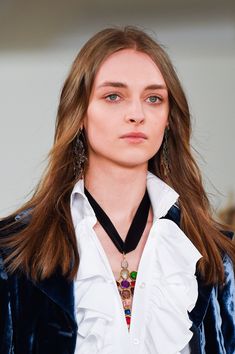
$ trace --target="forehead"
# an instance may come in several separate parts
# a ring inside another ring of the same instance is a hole
[[[156,63],[152,60],[150,56],[142,52],[137,51],[133,49],[126,49],[118,51],[112,54],[107,58],[103,61],[98,70],[95,79],[94,86],[99,85],[103,81],[109,80],[110,81],[121,81],[126,82],[130,81],[135,82],[146,84],[146,82],[150,83],[165,84],[164,79]]]

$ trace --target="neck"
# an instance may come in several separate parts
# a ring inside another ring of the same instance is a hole
[[[147,166],[128,167],[118,166],[111,167],[103,164],[90,164],[86,172],[85,179],[85,185],[90,193],[110,218],[115,224],[124,223],[128,225],[132,222],[133,218],[146,190],[146,184]]]

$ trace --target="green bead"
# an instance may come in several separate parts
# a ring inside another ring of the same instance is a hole
[[[137,272],[136,271],[133,271],[130,273],[130,277],[135,280],[137,276]]]

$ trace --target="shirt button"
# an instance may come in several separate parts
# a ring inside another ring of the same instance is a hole
[[[143,288],[141,289],[145,288],[145,284],[146,286],[145,282],[143,282],[140,284],[140,288]]]
[[[135,338],[134,340],[133,338],[133,344],[138,345],[140,343],[139,339]]]

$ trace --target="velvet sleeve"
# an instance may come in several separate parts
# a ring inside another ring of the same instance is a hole
[[[0,248],[0,354],[14,354],[14,342],[12,313],[10,292],[9,285],[9,281],[7,273],[4,268],[3,260],[2,256],[3,252]],[[26,227],[28,221],[30,216],[30,209],[29,209],[14,217],[11,216],[0,221],[0,239],[17,233]]]
[[[9,290],[8,287],[8,282],[7,275],[4,269],[1,254],[0,255],[0,353],[3,354],[12,354],[14,353],[13,342],[13,331],[11,311],[10,296]]]
[[[226,351],[226,353],[231,354],[235,354],[235,285],[234,268],[231,259],[226,255],[224,258],[225,280],[224,285],[218,292],[218,300],[220,305],[221,321],[222,319],[221,327],[224,339],[224,344]]]

